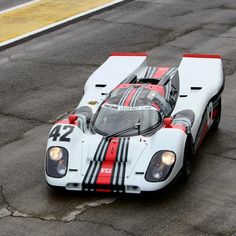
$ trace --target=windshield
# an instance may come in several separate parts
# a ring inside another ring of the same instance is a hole
[[[157,127],[161,124],[161,118],[160,114],[158,110],[151,106],[132,106],[128,107],[104,103],[101,107],[98,113],[93,126],[94,130],[98,133],[105,136],[121,131],[136,125],[136,124],[140,123],[140,129],[133,129],[119,136],[129,136],[138,135],[140,130],[140,134],[143,134]]]

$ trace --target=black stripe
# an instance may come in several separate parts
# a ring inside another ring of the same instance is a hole
[[[125,141],[126,143],[126,138],[123,138],[123,140],[122,144],[121,149],[120,162],[123,162],[124,151]]]
[[[118,168],[116,180],[116,184],[117,186],[119,181],[120,171],[121,163],[116,163],[118,164]]]
[[[150,67],[148,67],[145,74],[144,78],[146,78],[148,74]]]
[[[170,69],[163,75],[163,77],[168,76],[169,78],[175,74],[177,70],[177,68],[173,67],[172,68],[168,68]]]
[[[112,186],[115,186],[116,181],[116,177],[118,175],[118,169],[117,171],[115,170],[119,168],[118,167],[118,162],[115,162],[114,171],[112,178]],[[114,175],[116,173],[116,176]],[[113,185],[113,183],[114,183],[114,184]]]
[[[142,92],[143,88],[147,85],[144,85],[139,88],[138,89],[135,94],[131,101],[130,105],[133,106],[135,105],[138,99],[138,98]]]
[[[100,156],[99,161],[101,161],[101,162],[105,160],[105,158],[109,145],[111,141],[111,139],[107,140],[109,141],[106,141]],[[105,151],[104,149],[105,147]],[[102,154],[103,152],[103,156]]]
[[[123,163],[124,166],[123,167],[122,180],[122,181],[121,185],[124,186],[125,176],[126,163]]]
[[[88,191],[99,189],[109,190],[114,191],[114,190],[119,191],[121,190],[124,191],[124,186],[112,185],[114,186],[107,185],[101,184],[103,185],[92,184],[88,185],[87,183],[84,187],[84,189],[88,189]]]
[[[151,70],[152,68],[153,67],[148,67],[148,70],[146,74],[145,78],[148,78]]]
[[[152,67],[152,71],[151,69],[150,73],[148,77],[151,78],[153,77],[156,72],[157,68],[158,67]]]
[[[104,138],[102,138],[98,146],[93,159],[94,159],[95,162],[97,159],[98,152],[102,143],[104,144],[103,145],[101,149],[101,151],[102,151],[106,142],[103,143],[103,141],[106,139]]]
[[[199,145],[200,140],[203,132],[204,127],[207,121],[207,108],[209,104],[208,104],[204,112],[201,123],[200,124],[197,135],[196,136],[195,144],[194,147],[195,151],[196,151]]]
[[[112,186],[114,175],[116,165],[116,161],[114,164],[114,166],[112,172],[111,178],[110,187]]]
[[[134,88],[133,87],[132,85],[131,88],[122,102],[121,106],[124,106],[124,104],[129,95]]]
[[[130,106],[134,105],[133,104],[134,100],[138,93],[139,89],[139,87],[135,92],[132,98],[131,97]]]
[[[120,138],[120,141],[118,150],[117,157],[116,161],[119,162],[121,160],[122,154],[122,148],[124,140],[123,138]]]
[[[123,161],[127,162],[128,160],[128,151],[130,138],[129,138],[127,139],[126,140],[126,147],[125,160]]]
[[[97,172],[95,176],[94,183],[91,184],[96,184],[97,182],[98,177],[102,167],[102,162],[99,162],[99,166],[100,165]]]
[[[90,163],[84,178],[83,181],[84,184],[88,176],[88,172],[89,173],[93,163],[91,160]]]
[[[98,164],[99,164],[99,162],[95,162],[95,164],[90,176],[89,177],[88,185],[89,183],[90,185],[93,177]]]
[[[219,97],[214,101],[213,102],[213,110],[218,107],[220,97]]]
[[[133,88],[131,85],[129,88],[127,88],[126,92],[124,94],[118,104],[118,105],[122,106],[124,103],[130,92]]]
[[[101,170],[102,163],[100,162],[96,162],[95,168],[96,167],[93,172],[94,173],[90,176],[90,180],[88,184],[92,185],[96,184],[99,173]],[[94,180],[94,181],[91,180],[95,179]],[[97,172],[96,170],[97,168]]]

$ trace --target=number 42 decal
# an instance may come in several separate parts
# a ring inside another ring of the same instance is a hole
[[[53,138],[52,141],[57,141],[58,137],[59,139],[59,141],[70,142],[70,141],[72,139],[68,138],[68,135],[72,133],[74,129],[74,127],[72,126],[67,125],[63,126],[63,129],[61,125],[59,125],[57,126],[53,129],[49,135],[49,138]],[[59,133],[61,132],[61,127],[62,129],[63,134]],[[68,131],[64,133],[63,130],[68,130]]]

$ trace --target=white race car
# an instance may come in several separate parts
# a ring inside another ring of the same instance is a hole
[[[164,188],[180,176],[184,179],[188,178],[191,169],[192,155],[198,148],[209,129],[216,129],[219,125],[221,113],[221,96],[224,86],[224,78],[221,57],[216,55],[184,54],[178,68],[160,67],[148,67],[147,62],[147,53],[113,53],[91,76],[86,83],[84,90],[84,96],[75,111],[66,119],[59,121],[53,126],[48,138],[45,166],[45,172],[47,183],[53,187],[62,187],[68,190],[107,192],[139,193],[143,191],[155,191]]]

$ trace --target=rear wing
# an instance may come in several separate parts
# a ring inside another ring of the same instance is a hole
[[[200,90],[207,92],[210,96],[214,96],[221,88],[223,89],[224,80],[222,60],[220,55],[198,54],[184,54],[178,69],[180,78],[180,94],[188,95],[192,90]]]
[[[144,77],[147,66],[147,53],[112,53],[110,57],[90,76],[85,85],[84,90],[85,94],[79,105],[79,106],[86,105],[90,101],[96,101],[100,103],[108,93],[123,81],[129,77],[139,75],[137,76]]]
[[[102,85],[107,88],[105,89],[109,92],[124,80],[133,74],[136,74],[142,70],[144,71],[147,66],[147,54],[145,53],[112,53],[110,57],[92,74],[86,83],[85,87],[85,91],[86,93],[86,89],[94,88],[97,84]]]

